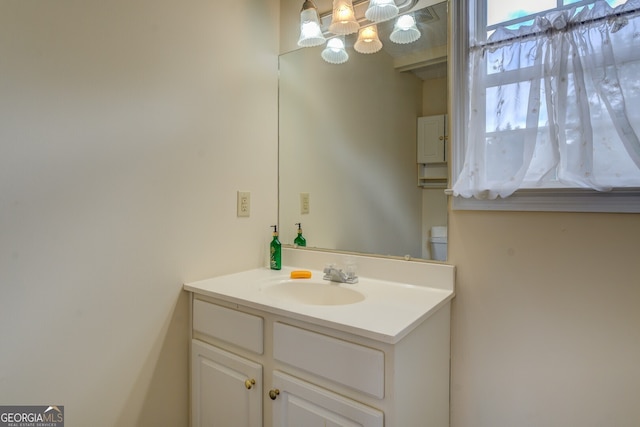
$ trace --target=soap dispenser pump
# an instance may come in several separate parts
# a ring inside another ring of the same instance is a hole
[[[297,236],[294,240],[294,245],[298,247],[306,247],[306,240],[302,235],[301,223],[296,223],[294,224],[298,226],[297,235]]]
[[[278,238],[277,225],[273,225],[273,238],[270,244],[270,268],[273,270],[281,270],[281,244]]]

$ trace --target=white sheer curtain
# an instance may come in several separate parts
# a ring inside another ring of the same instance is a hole
[[[603,191],[618,187],[640,187],[640,25],[640,0],[631,0],[613,10],[605,1],[598,1],[591,7],[554,11],[536,18],[533,25],[521,27],[517,30],[498,28],[484,44],[472,46],[470,56],[470,112],[466,151],[461,172],[453,187],[453,195],[483,199],[507,197],[520,188],[590,188]]]

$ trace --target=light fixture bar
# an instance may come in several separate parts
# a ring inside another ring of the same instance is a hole
[[[366,26],[372,24],[365,18],[365,13],[369,5],[369,0],[354,0],[353,3],[356,19],[361,26]],[[330,37],[333,35],[329,31],[329,25],[331,24],[332,16],[332,10],[320,14],[320,26],[325,37]],[[401,14],[413,8],[418,2],[418,0],[395,0],[396,5],[399,9],[399,13]]]

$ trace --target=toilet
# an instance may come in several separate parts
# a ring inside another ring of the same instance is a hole
[[[431,235],[429,240],[431,249],[431,256],[432,260],[441,261],[446,261],[447,257],[447,226],[435,226],[431,228]]]

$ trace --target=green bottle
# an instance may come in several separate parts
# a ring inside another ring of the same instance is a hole
[[[273,225],[273,238],[270,244],[270,268],[273,270],[281,270],[281,244],[278,238],[277,225]]]
[[[294,224],[298,226],[297,235],[297,236],[294,240],[294,245],[300,247],[306,247],[306,239],[302,236],[301,223]]]

